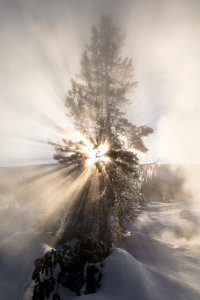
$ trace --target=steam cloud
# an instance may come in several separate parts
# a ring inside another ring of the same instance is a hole
[[[138,124],[147,124],[155,128],[155,134],[146,140],[151,151],[142,161],[154,161],[160,159],[168,162],[181,163],[199,163],[199,146],[198,137],[200,105],[199,99],[200,93],[198,80],[200,71],[200,45],[198,37],[200,32],[200,22],[198,14],[200,3],[195,1],[125,1],[104,1],[65,1],[43,1],[1,1],[1,45],[0,56],[1,70],[0,77],[2,88],[0,93],[1,99],[1,109],[0,113],[1,127],[1,143],[0,156],[1,164],[11,164],[33,163],[50,161],[52,156],[52,149],[45,143],[48,138],[55,137],[55,125],[70,127],[72,123],[66,119],[63,103],[70,83],[70,78],[79,71],[80,58],[90,34],[90,27],[98,22],[101,14],[107,12],[111,14],[116,22],[126,34],[125,54],[133,59],[135,67],[135,79],[140,83],[134,95],[135,103],[127,112],[130,119]]]
[[[0,58],[0,80],[1,84],[0,97],[1,104],[0,115],[0,165],[7,165],[52,162],[53,149],[45,142],[49,139],[55,140],[60,138],[59,132],[55,130],[56,126],[65,127],[74,137],[77,133],[73,129],[72,122],[66,116],[64,102],[71,77],[78,73],[80,60],[85,44],[89,39],[91,25],[98,23],[101,14],[109,13],[126,34],[124,49],[124,54],[133,58],[135,69],[135,79],[140,83],[132,96],[136,102],[126,111],[131,121],[139,125],[146,124],[154,128],[155,132],[146,142],[150,150],[146,157],[141,158],[143,162],[161,160],[169,163],[192,164],[200,164],[200,147],[199,135],[200,121],[200,90],[199,86],[200,70],[200,21],[199,16],[200,2],[195,0],[189,1],[184,0],[166,1],[147,0],[105,1],[90,0],[84,1],[49,1],[2,0],[0,10],[0,37],[1,41]],[[192,202],[198,205],[198,170],[188,166],[185,172],[185,189],[190,191]],[[52,212],[56,204],[48,208]],[[42,204],[48,206],[48,201]]]

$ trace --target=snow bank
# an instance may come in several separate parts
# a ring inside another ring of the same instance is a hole
[[[127,236],[121,244],[120,247],[124,249],[115,249],[105,262],[103,285],[96,295],[92,295],[82,296],[76,299],[90,300],[158,300],[200,300],[200,288],[199,284],[200,272],[200,250],[188,243],[186,247],[179,245],[180,238],[186,237],[189,233],[190,239],[199,232],[194,231],[194,225],[198,226],[196,217],[194,213],[190,208],[174,203],[151,203],[134,225],[134,232],[132,236]],[[164,235],[167,231],[174,233],[174,239],[166,239]]]
[[[88,300],[86,299],[103,300],[124,300],[122,299],[131,300],[154,300],[185,299],[190,300],[199,299],[199,294],[195,290],[176,280],[172,279],[166,275],[164,275],[143,264],[137,260],[127,252],[121,249],[115,249],[111,255],[106,261],[106,265],[104,275],[104,282],[100,290],[96,295],[82,296],[78,299]]]
[[[177,246],[178,237],[174,240],[166,240],[163,235],[166,230],[177,231],[179,227],[183,229],[181,233],[183,235],[185,226],[194,219],[188,209],[174,204],[159,204],[149,205],[149,206],[142,216],[138,220],[134,226],[134,231],[133,235],[126,237],[119,248],[114,249],[110,256],[104,261],[103,276],[103,282],[101,287],[96,294],[84,295],[75,298],[78,300],[177,300],[200,300],[199,276],[200,252],[197,248]],[[3,226],[3,233],[0,229],[0,299],[5,300],[31,300],[31,277],[34,266],[34,260],[38,257],[42,256],[44,252],[53,246],[53,242],[50,237],[40,233],[34,232],[31,226],[22,227],[16,226],[16,230],[22,229],[21,233],[14,231],[14,218],[13,221],[12,231],[7,234]],[[72,299],[72,294],[62,290],[62,300]],[[12,212],[12,216],[23,218],[23,215],[16,208],[16,213]],[[27,224],[27,218],[25,217],[25,224]],[[7,209],[3,213],[8,214]],[[5,214],[3,220],[7,219]]]

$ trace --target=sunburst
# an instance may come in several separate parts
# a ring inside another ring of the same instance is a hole
[[[97,146],[91,145],[91,147],[86,147],[86,145],[83,149],[84,153],[86,157],[86,166],[88,167],[92,167],[99,163],[106,164],[108,163],[110,159],[107,154],[108,154],[109,149],[109,145],[105,143],[103,145],[103,143]]]

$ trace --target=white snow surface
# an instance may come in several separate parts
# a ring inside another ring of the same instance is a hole
[[[143,213],[134,224],[132,233],[124,239],[122,243],[112,251],[111,255],[105,260],[103,270],[103,282],[100,288],[96,294],[75,296],[69,292],[62,291],[62,300],[74,299],[81,300],[188,300],[200,300],[200,222],[195,210],[183,205],[175,203],[153,203],[148,205]],[[28,212],[24,213],[20,212],[19,208],[14,207],[12,208],[1,210],[0,224],[0,300],[30,300],[32,288],[31,277],[34,266],[34,260],[40,256],[53,245],[52,237],[33,231],[31,212],[28,218]],[[9,230],[6,230],[5,224],[2,228],[1,221],[12,215],[13,228],[9,224]],[[23,226],[15,226],[18,222],[19,218],[24,220]]]

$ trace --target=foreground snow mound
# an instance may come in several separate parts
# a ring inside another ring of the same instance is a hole
[[[97,294],[92,297],[88,297],[84,296],[83,300],[91,299],[96,300],[175,300],[200,300],[200,294],[199,278],[200,274],[200,261],[199,240],[200,232],[195,212],[189,207],[174,203],[152,203],[147,206],[147,208],[141,216],[134,224],[132,235],[126,237],[120,247],[125,250],[115,249],[110,256],[106,259],[103,277],[103,283],[101,288]],[[193,243],[194,238],[199,242]]]
[[[99,290],[95,294],[76,296],[66,289],[60,290],[61,300],[68,300],[72,299],[83,300],[200,300],[199,271],[200,258],[199,243],[199,228],[196,224],[198,231],[194,231],[194,212],[186,207],[170,203],[168,204],[155,203],[148,206],[146,210],[134,225],[134,231],[133,235],[127,236],[120,246],[123,250],[118,248],[113,250],[110,256],[104,261],[102,284]],[[14,220],[9,226],[9,230],[6,230],[6,223],[3,223],[0,230],[0,299],[5,300],[32,300],[33,287],[31,283],[31,277],[34,266],[35,259],[44,255],[44,253],[49,251],[53,245],[53,241],[50,236],[34,231],[33,226],[25,226],[27,223],[27,214],[24,216],[25,220],[22,220],[23,214],[19,213],[18,207],[16,213],[16,218],[21,217],[21,222],[23,221],[24,226],[15,226]],[[4,218],[0,219],[4,221],[8,215],[8,210],[3,210]],[[191,231],[198,240],[198,243],[193,243]],[[169,238],[169,232],[173,234],[173,238]],[[189,231],[190,239],[186,238]],[[31,217],[30,221],[32,225]]]
[[[193,289],[180,282],[162,274],[152,269],[152,268],[141,263],[127,252],[118,248],[113,251],[111,255],[107,258],[104,273],[104,282],[99,292],[96,295],[82,296],[76,299],[85,300],[89,299],[98,300],[162,300],[170,300],[174,299],[179,300],[190,300],[199,299],[199,294]]]

